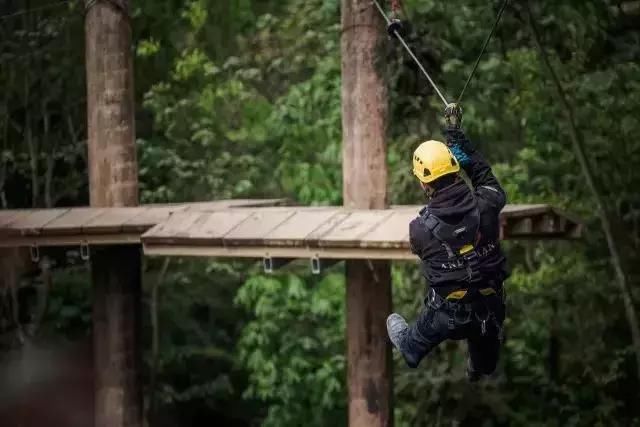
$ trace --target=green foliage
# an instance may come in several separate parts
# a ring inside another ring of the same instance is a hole
[[[464,343],[443,344],[414,371],[406,368],[396,354],[396,426],[472,425],[557,426],[638,425],[638,383],[620,296],[612,280],[606,244],[570,143],[568,124],[531,40],[522,6],[512,2],[463,100],[465,130],[492,161],[512,203],[552,203],[584,217],[587,232],[582,242],[509,242],[505,244],[514,272],[507,285],[510,301],[505,348],[497,379],[471,388],[464,378]],[[191,0],[186,2],[142,0],[132,10],[136,57],[137,125],[142,200],[146,202],[196,201],[237,197],[287,197],[305,204],[341,204],[340,6],[338,0],[235,1]],[[319,278],[295,269],[270,277],[259,275],[253,264],[175,261],[162,279],[158,262],[148,263],[145,290],[158,285],[159,355],[147,354],[148,369],[155,377],[146,394],[153,400],[152,425],[168,419],[180,424],[264,425],[269,426],[346,425],[344,315],[344,278],[339,269]],[[2,207],[86,205],[85,120],[81,21],[75,9],[64,8],[2,20],[0,48],[0,203]],[[543,2],[533,5],[545,45],[569,95],[598,186],[615,221],[615,234],[622,247],[637,308],[640,240],[640,175],[639,108],[637,12],[625,2]],[[408,40],[450,99],[458,94],[495,15],[497,4],[471,0],[405,0],[404,5],[411,23]],[[389,42],[386,53],[391,104],[388,147],[389,191],[391,203],[423,203],[423,198],[409,170],[409,154],[421,140],[440,137],[440,103],[399,45]],[[69,271],[57,278],[45,327],[46,333],[73,338],[88,333],[90,306],[85,272]],[[425,287],[415,264],[395,264],[393,270],[395,309],[413,318],[420,310]]]
[[[166,271],[166,275],[148,274],[146,278],[146,286],[158,286],[158,328],[159,336],[157,360],[152,353],[147,353],[147,364],[156,374],[155,383],[148,393],[153,396],[155,408],[151,418],[159,420],[163,417],[175,418],[175,414],[180,413],[180,419],[196,423],[200,413],[205,412],[225,423],[249,421],[253,414],[252,403],[243,401],[244,377],[236,368],[234,344],[238,339],[245,319],[244,312],[230,304],[243,280],[252,270],[251,265],[246,263],[223,263],[173,259]],[[147,298],[147,305],[150,309],[151,300]]]
[[[299,425],[322,426],[344,423],[346,397],[344,384],[346,374],[344,336],[337,331],[343,331],[345,326],[345,298],[343,274],[328,274],[316,283],[312,284],[293,274],[275,277],[256,276],[247,281],[239,291],[236,301],[246,309],[251,310],[254,317],[245,327],[239,343],[240,360],[249,370],[250,385],[245,395],[269,402],[269,410],[263,426],[295,426]]]

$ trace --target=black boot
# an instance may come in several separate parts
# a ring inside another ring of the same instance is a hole
[[[408,337],[409,329],[408,323],[406,321],[400,314],[393,313],[388,316],[386,324],[389,337],[394,346],[402,355],[405,361],[410,368],[417,368],[419,361],[408,349],[406,343]]]

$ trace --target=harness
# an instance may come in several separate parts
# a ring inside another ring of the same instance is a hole
[[[466,216],[457,224],[448,224],[430,212],[426,207],[419,213],[425,226],[438,241],[445,250],[448,257],[448,262],[443,265],[444,269],[456,269],[465,268],[467,273],[467,281],[470,285],[476,283],[480,282],[482,278],[479,271],[479,262],[480,258],[476,246],[480,239],[480,213],[477,207],[470,214]]]
[[[466,281],[467,286],[452,292],[445,298],[449,300],[461,300],[470,293],[477,294],[484,296],[495,295],[496,291],[493,284],[487,287],[487,282],[480,269],[481,259],[495,249],[496,245],[490,242],[480,247],[477,246],[480,241],[480,212],[477,207],[456,224],[448,224],[432,213],[425,206],[420,213],[420,217],[425,227],[440,244],[446,254],[446,258],[437,255],[434,259],[423,260],[423,268],[430,273],[444,275],[452,275],[456,281]],[[460,275],[463,270],[465,275]]]
[[[425,302],[429,307],[437,311],[443,309],[449,316],[447,324],[449,330],[452,331],[459,327],[464,326],[473,321],[479,322],[481,335],[485,336],[487,332],[487,322],[492,321],[498,332],[498,335],[502,341],[502,326],[484,299],[473,303],[460,303],[452,302],[447,298],[443,298],[436,293],[432,288],[429,293]],[[484,309],[484,315],[480,316],[477,309],[480,302]],[[499,295],[504,305],[505,296],[504,291],[499,294],[494,291],[494,295]]]

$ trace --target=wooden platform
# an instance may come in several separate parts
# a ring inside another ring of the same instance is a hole
[[[140,243],[140,236],[155,225],[168,219],[172,214],[180,212],[210,212],[237,207],[251,207],[274,206],[285,204],[286,199],[244,200],[224,200],[212,202],[155,205],[127,208],[91,208],[87,207],[52,209],[18,210],[0,210],[0,247],[41,246],[58,246],[88,244],[115,244]]]
[[[415,259],[409,250],[408,226],[419,210],[420,206],[401,206],[386,210],[347,210],[343,208],[304,208],[298,207],[247,209],[232,209],[211,213],[184,212],[172,215],[169,220],[154,227],[141,237],[147,255],[177,255],[223,257],[341,259]],[[512,205],[505,207],[502,216],[502,238],[555,239],[570,239],[580,237],[581,223],[549,205]]]
[[[57,246],[143,243],[146,255],[155,255],[277,258],[348,259],[354,258],[375,259],[414,259],[409,250],[408,224],[418,213],[420,206],[399,206],[384,210],[348,210],[341,207],[308,207],[276,206],[284,203],[278,200],[242,200],[170,205],[155,205],[130,208],[77,208],[21,211],[0,211],[0,247],[33,246]],[[506,239],[572,239],[580,236],[581,224],[574,218],[548,205],[509,205],[502,211],[502,237]]]

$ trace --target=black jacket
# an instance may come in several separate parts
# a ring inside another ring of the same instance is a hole
[[[483,287],[490,286],[499,286],[508,276],[506,259],[499,245],[500,225],[499,215],[506,202],[506,195],[488,164],[478,151],[466,152],[467,156],[462,166],[471,181],[473,190],[462,180],[450,186],[436,192],[417,218],[410,223],[410,239],[411,249],[422,261],[424,275],[430,285],[441,295],[447,294],[453,290],[475,286]],[[471,221],[476,211],[481,216],[473,252],[477,257],[477,261],[474,265],[474,284],[470,283],[468,267],[462,262],[451,262],[450,255],[425,222],[425,215],[427,211],[446,224],[457,224]]]

